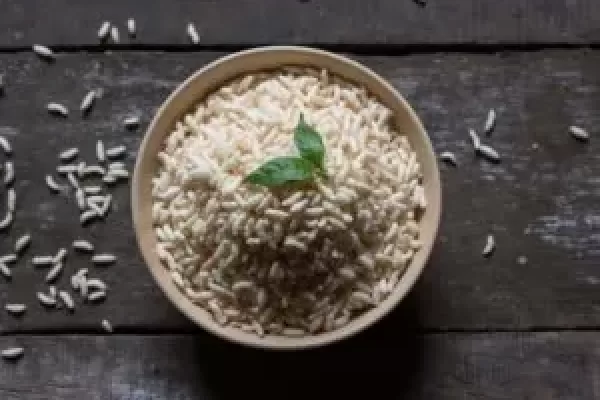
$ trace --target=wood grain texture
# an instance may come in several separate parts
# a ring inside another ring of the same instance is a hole
[[[600,43],[600,10],[595,0],[462,0],[459,6],[455,0],[427,1],[426,7],[420,7],[412,0],[282,0],[200,0],[165,0],[146,2],[135,0],[107,0],[100,2],[73,0],[2,0],[0,47],[20,47],[42,42],[50,45],[73,46],[94,46],[98,44],[97,31],[103,20],[110,20],[121,28],[121,45],[189,45],[185,30],[186,22],[196,22],[203,46],[244,46],[262,44],[371,45],[392,46],[434,44],[533,44],[548,43],[579,44]],[[128,39],[125,34],[125,20],[130,17],[136,18],[139,32],[135,40]]]
[[[509,400],[518,399],[541,400],[590,400],[599,398],[600,362],[600,340],[597,333],[473,334],[440,334],[419,336],[381,331],[377,334],[362,335],[341,345],[299,353],[274,353],[247,349],[223,343],[205,335],[143,336],[24,336],[0,338],[0,347],[20,345],[26,348],[25,356],[16,363],[4,363],[0,369],[0,396],[6,400],[37,400],[48,399],[77,400],[144,400],[159,399],[182,400],[194,399],[215,400],[248,398],[273,399],[357,399],[374,398],[421,400]]]
[[[547,52],[485,55],[419,55],[403,57],[361,57],[357,58],[390,80],[412,103],[428,129],[437,150],[455,151],[460,164],[457,169],[443,165],[444,215],[441,232],[430,264],[413,292],[391,317],[398,330],[407,325],[427,330],[510,330],[600,327],[600,273],[598,269],[600,258],[600,141],[598,137],[600,93],[600,52],[557,51]],[[44,185],[44,175],[55,167],[59,150],[78,145],[85,160],[93,160],[95,141],[100,137],[109,145],[125,143],[129,150],[127,162],[131,166],[143,131],[128,133],[121,125],[124,116],[140,113],[145,123],[175,85],[219,53],[137,53],[122,52],[110,54],[65,54],[50,65],[28,53],[0,56],[0,67],[6,74],[6,95],[0,99],[0,133],[14,141],[19,204],[16,223],[10,233],[0,233],[0,254],[8,252],[21,232],[32,231],[33,243],[26,255],[53,253],[77,237],[91,238],[100,250],[116,253],[120,263],[109,268],[93,268],[86,257],[69,254],[65,276],[84,266],[111,285],[106,303],[94,306],[80,304],[74,316],[60,311],[45,312],[36,302],[34,291],[45,288],[43,272],[22,261],[15,267],[13,283],[0,282],[0,304],[23,301],[31,307],[21,320],[1,316],[1,332],[96,331],[102,318],[109,317],[121,331],[190,331],[194,327],[168,304],[139,258],[129,216],[129,193],[125,184],[114,188],[115,206],[107,221],[82,229],[73,200],[51,194]],[[483,140],[497,149],[503,158],[499,165],[475,157],[466,134],[468,127],[482,128],[488,108],[495,107],[499,116],[495,132]],[[48,101],[61,101],[75,111],[86,91],[100,87],[104,93],[86,120],[74,112],[66,120],[49,116],[43,108]],[[592,138],[588,144],[575,141],[566,130],[573,123],[589,129]],[[480,255],[487,233],[495,234],[498,248],[489,260]],[[515,261],[521,254],[529,258],[524,266]],[[0,191],[0,207],[4,207],[5,196]],[[66,287],[67,281],[64,276],[57,286]]]

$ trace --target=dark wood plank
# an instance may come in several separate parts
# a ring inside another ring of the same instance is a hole
[[[246,349],[223,343],[204,336],[57,336],[25,336],[0,338],[0,346],[23,345],[26,350],[25,356],[16,363],[4,363],[0,369],[0,396],[5,400],[59,398],[65,400],[77,400],[220,399],[258,398],[263,399],[321,399],[340,398],[349,399],[470,400],[481,399],[506,400],[521,399],[542,400],[597,399],[600,395],[600,340],[597,333],[482,334],[441,334],[421,336],[408,335],[392,329],[387,334],[361,337],[341,345],[302,353],[273,353]]]
[[[407,96],[423,119],[438,150],[455,151],[461,165],[456,169],[442,165],[444,186],[444,221],[431,263],[411,296],[393,317],[398,325],[414,324],[425,330],[464,330],[599,327],[600,239],[600,203],[596,200],[600,194],[600,142],[598,138],[600,91],[600,52],[556,51],[493,55],[424,55],[404,57],[362,57],[358,59],[384,75]],[[109,144],[126,143],[130,149],[128,162],[131,166],[142,132],[127,133],[121,126],[122,118],[132,112],[140,112],[146,122],[172,88],[192,71],[218,55],[213,53],[125,53],[66,55],[49,65],[28,54],[0,56],[0,66],[8,73],[6,95],[0,99],[0,130],[14,141],[20,202],[17,220],[10,234],[0,233],[0,254],[9,250],[14,239],[25,230],[31,230],[35,240],[27,255],[53,252],[76,237],[90,237],[103,250],[115,252],[121,261],[111,268],[90,270],[110,284],[109,299],[101,306],[82,305],[73,316],[60,312],[46,312],[36,303],[33,291],[44,288],[43,273],[22,262],[16,269],[12,285],[0,280],[0,302],[23,301],[31,305],[27,315],[21,321],[3,317],[1,324],[3,332],[94,330],[105,315],[123,330],[192,330],[192,326],[168,304],[139,259],[130,223],[128,188],[119,185],[115,190],[115,209],[106,222],[81,229],[74,204],[49,193],[44,184],[44,174],[56,165],[56,154],[65,147],[79,146],[87,160],[93,157],[95,139],[102,138]],[[499,114],[497,129],[486,141],[497,149],[504,159],[496,166],[473,156],[466,131],[470,125],[481,129],[488,107],[495,107]],[[61,101],[75,110],[87,89],[101,87],[105,93],[87,120],[74,113],[65,120],[48,116],[44,108],[47,101]],[[589,128],[593,138],[587,145],[573,140],[566,130],[573,123]],[[495,233],[499,248],[491,259],[479,255],[489,232]],[[82,256],[69,256],[67,274],[90,263]],[[526,266],[515,262],[521,254],[529,257]]]
[[[122,44],[181,45],[189,44],[184,28],[189,20],[195,22],[200,33],[202,45],[244,46],[262,44],[374,45],[470,44],[529,43],[554,43],[573,44],[598,43],[600,39],[600,9],[594,0],[503,0],[464,0],[458,3],[453,0],[427,1],[426,7],[420,7],[412,0],[345,0],[265,0],[261,1],[239,0],[171,1],[107,0],[100,2],[91,2],[71,0],[3,0],[0,18],[0,47],[28,46],[39,41],[54,45],[97,45],[96,31],[104,19],[120,25]],[[130,17],[136,17],[140,33],[135,40],[126,39],[124,23]]]

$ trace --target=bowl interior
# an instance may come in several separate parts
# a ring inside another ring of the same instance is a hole
[[[391,310],[408,292],[422,271],[431,250],[439,226],[441,194],[437,162],[429,139],[421,123],[407,102],[385,81],[367,68],[344,57],[314,49],[295,47],[266,47],[240,52],[215,61],[198,71],[177,88],[160,108],[149,127],[138,153],[132,188],[132,206],[135,232],[142,255],[156,281],[171,301],[186,315],[196,323],[215,334],[232,341],[256,347],[280,349],[293,349],[313,347],[336,341],[353,334],[370,325]],[[206,96],[227,81],[237,76],[258,71],[278,68],[287,65],[309,66],[327,69],[332,73],[367,89],[392,111],[398,131],[406,135],[414,149],[422,166],[424,185],[428,205],[420,220],[422,249],[416,253],[393,292],[377,307],[352,320],[348,325],[332,332],[299,338],[290,338],[278,336],[267,336],[263,338],[232,328],[219,326],[205,310],[195,305],[180,292],[171,280],[169,273],[159,260],[155,248],[157,242],[153,228],[152,213],[151,181],[157,166],[156,156],[166,136],[172,132],[175,122],[179,120]]]

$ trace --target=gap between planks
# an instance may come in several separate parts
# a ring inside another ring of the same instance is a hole
[[[440,53],[475,54],[492,54],[502,52],[534,52],[550,50],[600,50],[600,41],[580,44],[568,43],[498,43],[488,44],[482,43],[434,44],[408,44],[404,45],[396,44],[323,44],[305,43],[284,45],[264,43],[237,45],[196,45],[190,44],[186,45],[176,44],[109,44],[87,45],[49,45],[55,54],[86,52],[90,53],[119,52],[147,52],[151,51],[170,52],[232,52],[267,46],[293,46],[317,48],[333,52],[350,53],[358,55],[381,56],[398,56],[423,55]],[[33,52],[31,46],[0,46],[0,54],[15,54]]]

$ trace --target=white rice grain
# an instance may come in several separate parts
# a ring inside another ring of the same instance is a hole
[[[49,113],[55,115],[65,117],[67,117],[69,113],[68,108],[62,104],[54,102],[51,102],[47,104],[46,108]]]
[[[110,30],[110,36],[113,43],[118,44],[120,41],[120,37],[118,27],[114,26],[112,26]]]
[[[124,119],[123,123],[126,128],[130,130],[136,129],[139,125],[140,121],[139,117],[135,116],[131,116]]]
[[[17,262],[18,261],[18,257],[17,254],[16,254],[12,253],[14,254],[9,254],[1,256],[0,257],[0,262],[7,264],[12,264]]]
[[[480,139],[475,130],[471,128],[469,130],[469,135],[471,139],[472,144],[475,151],[478,151],[480,147],[481,143]]]
[[[96,291],[89,293],[87,296],[87,300],[91,302],[96,302],[103,301],[106,297],[106,292],[102,291]]]
[[[478,154],[482,155],[489,160],[494,162],[498,162],[500,161],[500,157],[497,151],[491,147],[487,145],[486,145],[481,144],[477,149]]]
[[[95,90],[91,90],[85,95],[80,104],[80,110],[84,115],[90,112],[96,98],[96,92]]]
[[[78,154],[79,153],[79,149],[75,147],[73,147],[62,151],[59,155],[59,160],[67,162],[73,160]],[[76,170],[75,170],[71,172],[76,172]]]
[[[85,210],[86,206],[86,202],[85,193],[81,188],[78,188],[75,193],[76,202],[78,207],[81,211]]]
[[[581,141],[588,141],[590,137],[589,133],[584,129],[580,127],[576,126],[569,126],[569,131],[573,137]]]
[[[496,113],[494,109],[490,109],[487,116],[484,128],[484,132],[489,135],[493,130],[495,126],[496,120]]]
[[[102,192],[102,188],[99,186],[87,186],[83,188],[84,193],[87,195],[96,195]]]
[[[103,167],[96,165],[92,166],[85,166],[82,170],[82,175],[85,176],[93,174],[102,176],[107,173],[106,172],[106,171]]]
[[[126,151],[126,146],[122,145],[114,147],[107,149],[105,153],[106,157],[111,158],[116,158],[122,156]]]
[[[127,27],[128,35],[129,33],[130,37],[135,37],[137,33],[136,28],[136,22],[133,18],[129,18],[126,23]]]
[[[97,36],[100,41],[102,41],[106,40],[109,34],[111,26],[111,23],[108,21],[104,21],[101,25],[99,29],[98,28]]]
[[[18,316],[19,316],[25,313],[27,309],[27,305],[20,303],[9,303],[4,306],[4,307],[7,312],[13,315]]]
[[[7,192],[7,210],[10,212],[14,212],[16,209],[16,192],[14,188],[9,188]]]
[[[107,333],[111,333],[113,332],[113,328],[111,323],[106,319],[103,319],[101,322],[102,327]]]
[[[19,254],[23,252],[30,244],[31,242],[31,238],[30,234],[24,234],[16,240],[15,245],[15,252]]]
[[[53,262],[56,263],[63,262],[65,259],[68,253],[67,249],[65,248],[60,248],[57,252],[53,259]]]
[[[451,165],[456,167],[458,164],[455,156],[454,153],[447,151],[443,151],[439,156],[440,160],[441,160]]]
[[[10,186],[14,182],[15,178],[15,174],[14,165],[12,161],[5,161],[4,168],[4,176],[3,181],[5,185]]]
[[[96,156],[98,161],[102,163],[106,161],[106,157],[105,153],[104,146],[103,142],[100,140],[98,140],[96,146]]]
[[[50,269],[45,278],[46,283],[51,283],[55,281],[60,275],[62,273],[64,264],[61,262],[56,262],[58,263],[54,263],[53,267]]]
[[[495,248],[495,239],[493,235],[489,234],[486,239],[486,243],[484,248],[482,252],[483,257],[488,257],[494,252]]]
[[[66,291],[59,291],[58,294],[59,297],[67,309],[72,312],[75,310],[75,304],[71,295]]]
[[[94,248],[93,244],[88,241],[82,239],[78,239],[78,240],[73,241],[72,246],[74,249],[83,252],[93,252]]]
[[[43,45],[38,44],[34,44],[32,47],[33,52],[39,56],[40,57],[46,59],[55,59],[55,55],[53,51],[48,47]]]
[[[18,359],[23,356],[24,352],[24,348],[22,347],[10,347],[12,348],[7,348],[2,350],[0,354],[1,354],[2,358],[6,359],[7,360],[14,360]]]
[[[34,256],[32,259],[32,264],[35,266],[49,266],[53,264],[54,262],[54,256]]]
[[[48,188],[54,192],[62,192],[66,190],[66,187],[57,183],[51,175],[46,175],[45,181]]]
[[[103,265],[112,264],[116,262],[116,258],[114,255],[107,253],[102,253],[100,254],[95,254],[92,258],[92,262],[97,265]]]
[[[12,274],[12,273],[9,267],[5,264],[1,262],[0,263],[0,274],[4,276],[4,277],[8,279],[11,278]]]
[[[36,292],[36,296],[39,302],[43,305],[47,307],[55,307],[57,303],[55,298],[45,293],[41,292]]]
[[[69,182],[74,189],[79,189],[80,185],[78,180],[75,174],[73,173],[67,173],[67,178]]]
[[[200,42],[200,38],[196,28],[194,24],[190,22],[188,24],[186,29],[188,37],[193,44],[197,44]]]
[[[0,220],[0,231],[4,230],[10,227],[13,221],[14,214],[13,213],[13,212],[8,211],[2,220]]]
[[[5,154],[6,155],[12,155],[13,149],[12,151],[12,147],[9,141],[6,137],[2,136],[0,136],[0,147]]]
[[[89,222],[93,219],[100,217],[100,215],[94,210],[86,210],[80,214],[80,222],[83,226]]]
[[[79,166],[77,165],[69,164],[67,165],[58,165],[56,169],[59,174],[65,175],[70,173],[75,174],[75,173],[79,174]]]
[[[86,283],[89,289],[93,290],[106,291],[107,289],[107,285],[102,281],[98,279],[94,278],[86,281]]]

